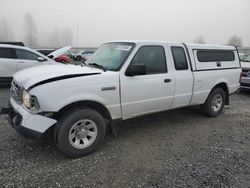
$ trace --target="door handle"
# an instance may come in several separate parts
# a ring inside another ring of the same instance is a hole
[[[164,83],[172,82],[171,81],[171,79],[170,78],[166,78],[165,80],[164,78]]]
[[[216,62],[217,67],[221,67],[221,62]]]
[[[22,61],[18,61],[18,63],[25,63]]]

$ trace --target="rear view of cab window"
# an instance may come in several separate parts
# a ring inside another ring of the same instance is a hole
[[[0,48],[0,58],[2,58],[15,59],[14,50],[11,48]]]
[[[188,68],[187,60],[186,57],[184,49],[181,47],[175,46],[177,47],[171,47],[171,49],[174,61],[175,69],[178,70],[187,70]]]
[[[203,50],[199,50],[198,52],[197,50],[197,57],[200,62],[215,62],[220,61],[218,62],[225,61],[233,61],[235,60],[235,56],[233,51],[221,50],[206,50],[208,51]]]

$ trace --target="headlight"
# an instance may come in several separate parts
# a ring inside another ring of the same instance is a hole
[[[23,90],[22,95],[22,100],[25,107],[29,109],[30,107],[31,109],[31,97],[27,91],[25,90]]]
[[[36,111],[39,110],[39,104],[37,98],[35,96],[31,96],[26,90],[23,90],[22,95],[22,100],[23,104],[27,109]]]

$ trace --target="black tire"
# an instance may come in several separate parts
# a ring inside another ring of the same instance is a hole
[[[62,115],[57,124],[55,128],[54,133],[55,141],[59,150],[69,157],[75,158],[87,155],[94,152],[103,141],[105,137],[106,133],[106,124],[102,115],[97,112],[97,111],[87,108],[77,108],[75,109],[69,110],[69,111]],[[93,143],[87,147],[83,149],[79,149],[74,147],[70,142],[69,135],[69,133],[74,124],[78,121],[83,119],[87,119],[93,121],[95,124],[97,128],[97,135]]]
[[[201,105],[201,109],[204,114],[209,117],[215,117],[219,115],[222,111],[224,107],[225,103],[225,91],[221,88],[217,88],[213,89],[206,100],[206,102],[205,103]],[[216,112],[213,108],[213,100],[215,96],[220,96],[222,98],[222,102],[220,107]]]

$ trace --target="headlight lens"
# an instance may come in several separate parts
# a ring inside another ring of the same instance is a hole
[[[29,109],[31,108],[31,97],[27,91],[25,90],[23,90],[22,95],[22,100],[25,107]]]
[[[37,111],[39,110],[39,104],[36,97],[35,96],[31,96],[26,90],[23,90],[22,94],[22,98],[23,104],[26,108],[30,110]]]

